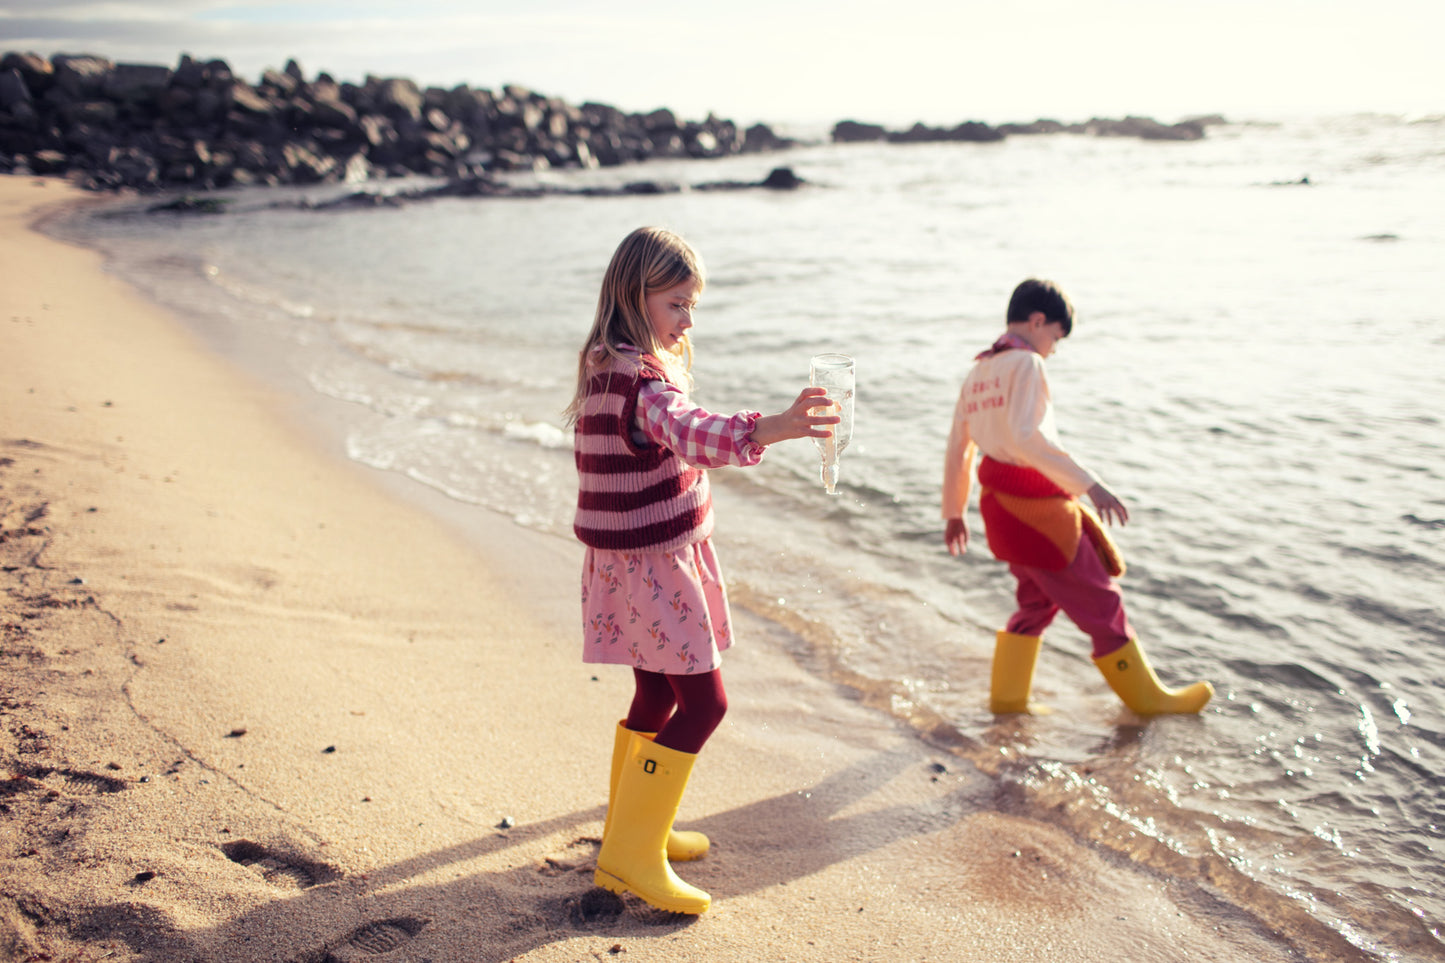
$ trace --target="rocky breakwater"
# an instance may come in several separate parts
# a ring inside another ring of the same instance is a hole
[[[905,130],[891,130],[881,125],[848,120],[838,122],[832,130],[832,141],[844,143],[871,142],[906,143],[965,142],[980,143],[999,142],[1012,135],[1034,135],[1063,133],[1115,137],[1135,137],[1148,140],[1192,141],[1202,139],[1208,126],[1225,123],[1223,117],[1213,115],[1166,124],[1151,118],[1130,116],[1123,119],[1095,118],[1085,122],[1067,124],[1043,119],[1027,123],[1010,123],[993,126],[977,121],[966,121],[952,127],[933,127],[918,123]]]
[[[594,102],[574,106],[511,84],[498,92],[466,86],[422,89],[408,79],[368,77],[362,84],[336,81],[323,72],[308,82],[294,60],[282,70],[266,70],[255,85],[238,78],[222,60],[203,62],[184,55],[176,67],[115,63],[101,57],[7,53],[0,57],[0,172],[64,175],[91,189],[204,189],[237,185],[311,184],[413,174],[462,179],[497,171],[606,166],[659,157],[704,158],[779,149],[790,144],[762,124],[743,130],[727,120],[682,121],[666,108],[639,115]]]

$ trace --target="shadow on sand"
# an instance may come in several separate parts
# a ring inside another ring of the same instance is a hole
[[[216,958],[238,961],[284,960],[288,963],[336,963],[388,953],[410,943],[407,959],[449,959],[448,948],[466,947],[466,958],[481,963],[511,959],[547,944],[583,935],[613,938],[659,935],[692,926],[700,919],[657,911],[631,896],[623,900],[592,885],[592,873],[600,840],[580,833],[605,815],[599,806],[511,829],[380,868],[361,877],[338,877],[293,891],[209,930],[187,932],[130,906],[98,907],[91,912],[86,929],[102,930],[156,963]],[[688,823],[688,828],[705,831],[717,844],[707,859],[687,864],[681,875],[713,894],[715,906],[732,898],[808,877],[831,865],[883,848],[907,837],[933,832],[957,820],[966,805],[957,793],[838,815],[860,803],[919,760],[916,752],[878,753],[813,785]],[[276,853],[264,872],[313,879],[316,871]],[[475,860],[512,865],[480,871],[466,867]],[[786,827],[786,832],[762,836],[759,827]]]

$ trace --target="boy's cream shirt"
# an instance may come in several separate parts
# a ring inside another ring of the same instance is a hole
[[[954,414],[945,461],[942,514],[945,519],[962,517],[969,497],[971,460],[964,462],[970,442],[982,453],[998,461],[1035,468],[1071,495],[1082,495],[1099,480],[1066,452],[1059,442],[1043,358],[1031,350],[1010,349],[978,361],[964,380]]]

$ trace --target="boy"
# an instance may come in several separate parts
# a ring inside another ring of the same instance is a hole
[[[1027,712],[1034,670],[1043,632],[1061,608],[1093,641],[1093,660],[1118,697],[1137,714],[1198,713],[1214,694],[1209,682],[1197,682],[1178,691],[1164,688],[1150,667],[1129,624],[1116,578],[1123,573],[1123,561],[1098,519],[1123,526],[1129,518],[1125,505],[1059,445],[1043,362],[1072,331],[1073,306],[1053,282],[1030,279],[1018,284],[1008,305],[1006,333],[980,355],[963,383],[948,443],[943,482],[944,539],[952,555],[964,554],[970,536],[964,517],[975,453],[985,455],[979,467],[980,507],[989,548],[1016,576],[1018,609],[997,637],[991,675],[990,708],[995,713]],[[1085,493],[1094,504],[1097,516],[1077,499]]]

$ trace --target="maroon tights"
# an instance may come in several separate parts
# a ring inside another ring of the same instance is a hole
[[[690,754],[698,753],[727,712],[727,699],[719,669],[702,675],[668,675],[634,668],[636,689],[625,724],[626,728],[638,732],[656,732],[656,744]]]

